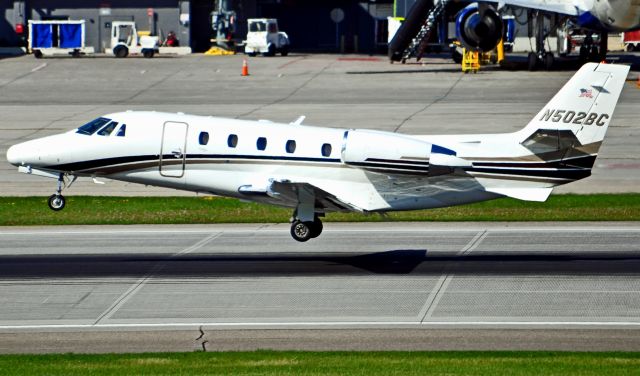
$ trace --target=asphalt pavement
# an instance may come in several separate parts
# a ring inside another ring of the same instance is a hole
[[[89,226],[0,228],[0,352],[109,352],[119,343],[122,351],[178,351],[270,348],[285,349],[359,349],[363,350],[484,349],[640,350],[640,226],[635,223],[418,223],[356,224],[328,223],[322,236],[302,245],[289,238],[287,224],[168,226]]]

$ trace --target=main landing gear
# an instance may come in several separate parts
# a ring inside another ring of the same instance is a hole
[[[546,32],[544,23],[545,19],[545,15],[541,12],[537,12],[535,16],[535,27],[536,31],[535,40],[535,52],[531,52],[528,54],[527,65],[529,71],[533,71],[540,67],[546,70],[551,70],[555,61],[553,53],[545,49],[545,40],[550,35]]]
[[[62,193],[63,189],[71,186],[71,184],[78,178],[74,175],[68,184],[65,181],[65,174],[60,172],[58,179],[57,188],[56,193],[50,196],[48,200],[48,205],[51,210],[58,211],[63,210],[66,204],[66,200]]]
[[[316,214],[313,221],[302,221],[294,217],[291,227],[291,234],[294,239],[300,242],[305,242],[310,239],[318,237],[322,233],[323,225],[317,214]]]

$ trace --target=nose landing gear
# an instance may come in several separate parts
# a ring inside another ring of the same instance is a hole
[[[51,195],[48,199],[48,205],[51,210],[58,211],[63,210],[66,204],[66,200],[62,193],[62,189],[70,187],[77,178],[76,175],[72,177],[68,184],[65,181],[65,173],[60,173],[58,178],[57,189],[55,194]]]

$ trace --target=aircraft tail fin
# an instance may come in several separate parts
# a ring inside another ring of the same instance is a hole
[[[535,152],[556,146],[556,150],[581,148],[583,153],[596,154],[604,138],[629,70],[628,66],[612,64],[587,63],[581,67],[565,85],[529,123],[520,133],[522,144]]]

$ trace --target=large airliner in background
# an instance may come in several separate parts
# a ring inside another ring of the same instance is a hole
[[[554,187],[588,177],[610,122],[629,69],[622,65],[588,63],[583,66],[521,131],[503,134],[448,135],[410,135],[359,129],[339,129],[301,125],[302,119],[290,124],[240,120],[170,113],[129,111],[105,115],[66,133],[28,141],[8,148],[7,159],[22,172],[58,179],[58,189],[49,199],[49,207],[58,211],[66,205],[61,191],[78,177],[104,178],[238,198],[293,208],[291,234],[298,242],[319,236],[323,226],[319,218],[332,211],[382,212],[443,207],[506,197],[537,201],[545,201]]]
[[[575,31],[586,34],[580,49],[580,57],[584,60],[600,61],[605,59],[607,51],[607,32],[620,32],[640,29],[640,0],[476,0],[456,14],[456,37],[465,48],[482,52],[493,50],[504,36],[504,29],[502,16],[510,14],[519,9],[529,10],[533,16],[529,18],[536,41],[528,58],[529,69],[535,69],[538,65],[549,69],[553,65],[554,57],[551,46],[545,42],[548,36],[558,34],[558,45],[556,51],[561,54],[569,52],[566,36]],[[430,22],[436,22],[438,13],[444,11],[446,5],[454,0],[416,0],[404,23],[398,31],[388,47],[391,60],[399,61],[408,57],[407,46],[421,35],[417,32],[421,26],[424,30]],[[600,34],[599,43],[591,36],[595,33]],[[547,16],[555,16],[552,21],[544,22]],[[422,36],[428,38],[427,33]]]

